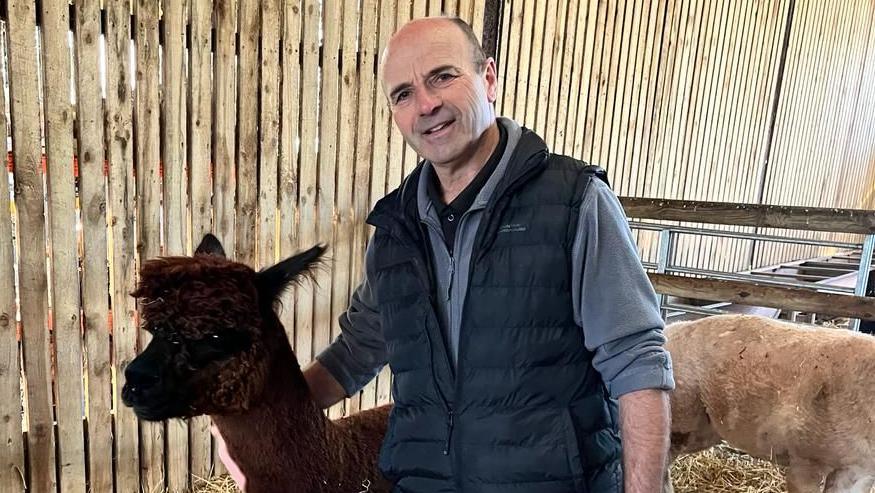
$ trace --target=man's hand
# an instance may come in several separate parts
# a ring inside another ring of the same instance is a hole
[[[211,434],[215,437],[218,449],[218,454],[221,461],[229,472],[240,491],[245,492],[246,490],[246,478],[236,463],[230,456],[223,438],[215,424],[211,424]]]
[[[670,439],[670,404],[668,392],[660,390],[646,389],[625,394],[619,397],[623,451],[623,460],[625,489],[625,493],[657,493],[663,491],[663,482],[667,477],[665,473]]]

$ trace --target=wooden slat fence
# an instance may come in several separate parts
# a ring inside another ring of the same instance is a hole
[[[10,0],[0,22],[0,62],[5,100],[0,119],[7,159],[0,180],[7,188],[0,195],[0,387],[6,398],[0,404],[0,490],[125,492],[186,491],[194,480],[222,472],[206,421],[142,424],[118,399],[125,367],[148,342],[131,296],[140,262],[160,254],[188,254],[206,231],[217,234],[232,257],[262,267],[321,241],[330,244],[328,268],[289,294],[281,318],[304,365],[338,334],[337,322],[360,278],[369,229],[363,222],[372,205],[414,168],[419,158],[394,127],[379,80],[377,60],[393,32],[412,17],[457,13],[494,46],[501,81],[497,110],[542,133],[552,149],[607,167],[616,192],[628,197],[854,209],[875,209],[875,6],[870,1],[588,0],[287,0],[77,0],[70,2]],[[736,270],[823,251],[731,239],[695,238],[677,242],[681,265]],[[363,391],[328,411],[337,417],[389,401],[392,377],[387,367]],[[644,230],[636,234],[645,260],[655,256],[656,236]],[[805,232],[807,236],[850,240],[860,236]],[[769,232],[754,222],[726,229]]]

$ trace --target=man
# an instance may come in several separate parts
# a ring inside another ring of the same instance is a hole
[[[674,385],[655,295],[641,266],[622,209],[600,173],[571,158],[550,154],[541,138],[508,119],[495,117],[496,71],[494,60],[485,57],[469,26],[456,18],[429,18],[409,22],[392,37],[381,59],[382,86],[402,135],[425,161],[400,186],[377,204],[367,221],[376,228],[366,252],[365,277],[340,321],[343,333],[304,372],[316,401],[325,408],[358,391],[388,362],[394,374],[394,407],[380,457],[381,468],[399,492],[450,492],[481,493],[622,492],[661,492],[670,424],[667,392]]]

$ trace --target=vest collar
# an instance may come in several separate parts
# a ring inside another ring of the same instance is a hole
[[[490,207],[505,195],[545,169],[549,152],[546,144],[537,134],[509,119],[501,117],[497,120],[509,130],[507,147],[501,163],[475,200],[474,207]],[[432,166],[426,161],[422,161],[403,181],[401,186],[377,202],[367,219],[368,224],[389,229],[390,233],[400,236],[411,233],[390,224],[397,222],[412,224],[419,224],[419,218],[426,216],[428,200],[420,200],[420,196],[425,193],[422,184],[428,176],[423,176],[425,168]]]

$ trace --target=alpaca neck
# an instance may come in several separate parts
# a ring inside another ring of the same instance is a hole
[[[328,445],[333,426],[318,407],[310,395],[306,382],[289,348],[289,357],[275,357],[262,398],[247,411],[232,415],[215,415],[211,417],[222,435],[229,453],[247,479],[247,492],[274,491],[278,482],[296,481],[296,485],[288,485],[291,491],[322,491],[314,481],[323,479],[319,471],[336,459],[326,455],[331,449]]]

